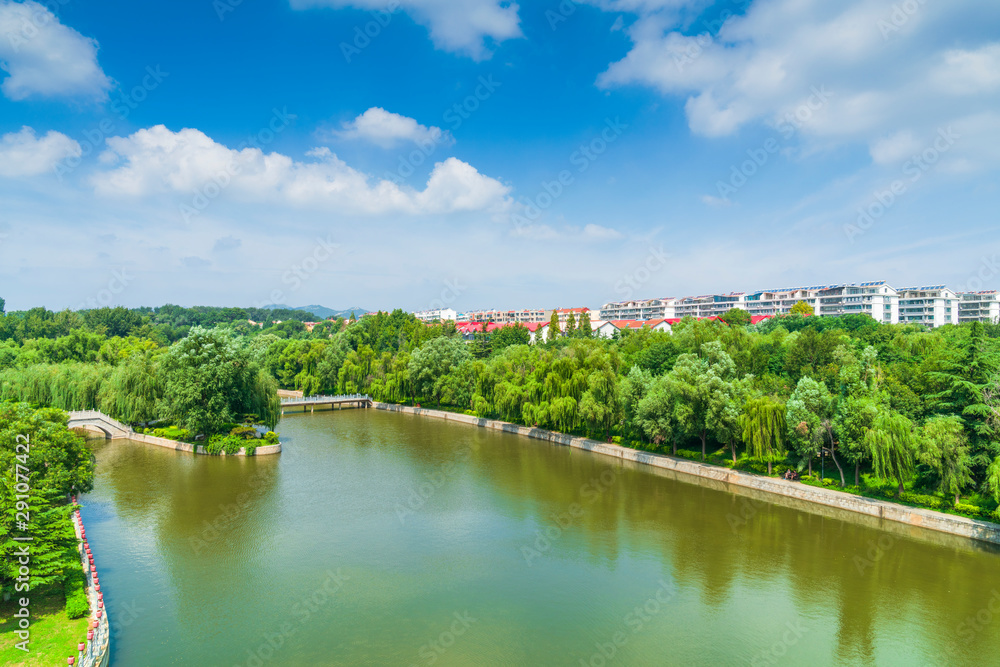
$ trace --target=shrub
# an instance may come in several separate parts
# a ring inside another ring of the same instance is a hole
[[[255,439],[257,438],[257,432],[255,428],[247,426],[237,426],[230,431],[229,436],[240,438],[244,440]]]
[[[85,576],[81,568],[77,566],[68,574],[64,580],[64,591],[66,602],[66,612],[69,619],[80,618],[87,615],[90,610],[87,595]]]
[[[278,444],[279,440],[278,434],[272,431],[268,431],[263,437],[264,441],[268,444]]]

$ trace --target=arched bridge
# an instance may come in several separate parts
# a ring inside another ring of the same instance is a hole
[[[128,438],[135,434],[129,426],[123,424],[99,411],[93,410],[86,411],[69,411],[68,428],[81,428],[103,432],[107,438]]]

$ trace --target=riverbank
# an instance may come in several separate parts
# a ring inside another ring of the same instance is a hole
[[[110,439],[124,439],[179,451],[183,451],[201,455],[213,455],[206,450],[204,446],[184,442],[163,437],[123,430],[110,432],[105,428],[90,423],[71,424],[69,428],[84,430],[93,433],[99,433],[105,436],[111,435]],[[270,445],[261,445],[256,447],[252,453],[248,454],[244,446],[231,456],[261,456],[279,454],[282,450],[280,442]],[[226,456],[226,452],[222,451],[216,455]]]
[[[203,455],[213,455],[206,451],[205,447],[201,445],[196,445],[166,438],[146,434],[134,433],[125,438],[121,438],[161,447]],[[279,454],[282,450],[281,443],[270,445],[257,446],[252,454],[248,454],[245,447],[230,456],[261,456]],[[223,450],[218,456],[228,456]]]
[[[1000,545],[1000,525],[921,508],[916,508],[830,489],[758,475],[656,453],[648,452],[538,428],[522,426],[506,422],[445,411],[374,402],[375,409],[442,419],[516,434],[537,439],[718,482],[725,487],[738,487],[860,514],[880,520],[936,531]]]

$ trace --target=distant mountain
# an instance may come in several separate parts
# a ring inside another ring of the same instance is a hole
[[[266,309],[287,309],[311,312],[319,318],[324,319],[343,317],[346,319],[350,318],[352,311],[357,318],[369,311],[360,307],[349,308],[344,310],[336,310],[320,305],[310,305],[297,307],[293,307],[282,304],[270,304],[262,307]]]

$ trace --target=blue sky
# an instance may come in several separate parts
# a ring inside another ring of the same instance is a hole
[[[273,302],[380,308],[594,307],[611,300],[884,279],[897,286],[945,283],[957,289],[1000,289],[996,239],[1000,132],[1000,6],[981,2],[768,0],[601,0],[510,3],[498,0],[204,0],[149,4],[55,0],[47,3],[0,1],[0,293],[9,308],[163,304],[259,305]]]

